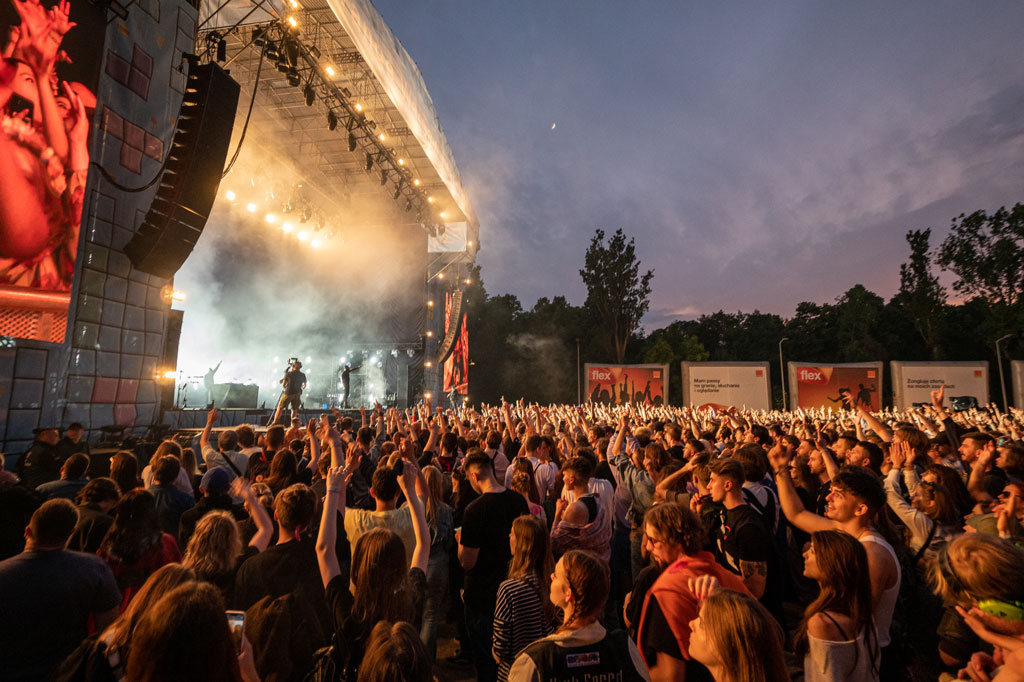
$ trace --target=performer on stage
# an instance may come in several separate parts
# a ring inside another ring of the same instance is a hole
[[[302,363],[295,359],[290,369],[286,371],[281,382],[283,391],[271,423],[276,424],[283,408],[290,403],[293,418],[297,418],[301,402],[301,394],[306,385],[306,376],[301,371]]]
[[[350,383],[350,377],[351,373],[360,369],[361,365],[353,367],[346,363],[341,372],[341,379],[343,387],[342,409],[349,409]]]
[[[212,409],[214,400],[213,395],[213,391],[215,383],[214,376],[223,362],[220,360],[215,367],[209,369],[203,378],[204,386],[207,396],[207,407]]]

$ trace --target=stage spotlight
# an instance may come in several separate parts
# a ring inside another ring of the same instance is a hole
[[[226,199],[230,201],[234,201],[236,197],[235,193],[231,190],[227,190],[225,194]]]
[[[310,84],[306,84],[303,89],[304,98],[307,106],[312,106],[315,98],[315,92]]]
[[[308,49],[310,53],[314,58],[319,59],[321,55],[319,48],[314,45],[309,45]]]
[[[287,77],[288,81],[291,86],[296,87],[301,83],[301,77],[297,71],[293,67],[289,67],[289,71]],[[312,105],[312,100],[307,94],[307,105],[310,106]]]
[[[300,231],[297,235],[297,238],[301,241],[306,241],[310,238],[308,233],[304,231]]]
[[[267,44],[266,51],[266,55],[267,59],[276,61],[280,60],[281,54],[279,47],[276,43],[270,42],[272,43]]]
[[[397,162],[399,166],[404,166],[405,162],[404,158],[398,158]]]
[[[445,276],[443,272],[439,272],[437,276],[439,280],[440,279],[443,280]]]
[[[247,206],[247,210],[250,212],[255,212],[258,206],[254,203],[248,203]]]
[[[434,302],[432,299],[427,301],[427,307],[429,308],[433,308],[434,304]]]
[[[355,103],[354,105],[354,109],[358,112],[363,112],[363,108],[361,104],[359,103]]]
[[[432,338],[433,336],[433,331],[429,330],[425,333],[428,338]]]
[[[394,192],[393,197],[397,201],[401,195],[402,191],[402,188],[400,183],[396,188]]]
[[[177,372],[174,370],[165,370],[160,374],[161,378],[171,380],[175,379],[177,376]]]
[[[276,217],[272,214],[266,214],[265,219],[265,220],[268,224],[272,224],[276,222]]]
[[[217,41],[216,50],[216,61],[221,62],[226,61],[226,42],[223,38]]]
[[[311,242],[311,246],[314,248],[319,248],[322,244],[321,240],[317,239],[313,239]]]
[[[446,213],[445,211],[441,211],[439,214],[439,216],[441,219],[445,219],[447,214]]]
[[[373,157],[370,153],[366,153],[366,158],[365,169],[368,173],[372,169],[373,165]]]
[[[297,19],[293,16],[288,16],[287,21],[291,28],[293,28],[293,29],[298,27],[298,23]]]
[[[468,241],[467,244],[468,247],[472,247],[473,246],[473,242],[472,241]]]
[[[413,206],[412,202],[411,200],[407,200],[406,206],[405,208],[406,212],[410,212],[412,210]]]
[[[434,199],[432,196],[428,195],[427,198],[428,203],[434,203],[435,200]]]
[[[428,400],[431,399],[432,395],[430,392],[425,392],[424,394],[424,398]]]
[[[329,111],[327,117],[329,131],[333,131],[337,128],[338,122],[337,116],[333,111]]]
[[[174,289],[172,285],[168,284],[161,288],[160,293],[161,298],[165,303],[170,304],[173,302],[183,302],[186,297],[184,292]]]
[[[293,231],[293,227],[290,223],[286,222],[282,224],[281,229],[286,233],[290,233]]]
[[[330,77],[334,77],[336,74],[336,72],[332,65],[326,65],[325,70],[326,74]]]
[[[463,281],[466,285],[470,285],[472,282],[473,281],[469,278],[467,278]]]
[[[432,362],[428,360],[428,361],[425,362],[424,365],[426,368],[431,368],[432,366]]]
[[[387,183],[389,174],[388,173],[387,169],[382,169],[381,172],[380,184],[383,186]]]
[[[252,40],[254,45],[258,47],[264,47],[266,44],[266,39],[264,31],[262,28],[254,28],[253,31],[253,35]]]
[[[292,8],[297,10],[301,8],[297,0],[289,0],[289,3]]]
[[[382,142],[386,140],[386,136],[384,132],[382,132],[377,135],[378,139]]]
[[[413,180],[413,185],[418,187],[421,185],[421,181],[418,178]]]
[[[312,216],[312,207],[307,204],[303,209],[299,221],[300,223],[304,223],[308,221]]]
[[[357,142],[356,137],[354,133],[350,131],[348,135],[348,148],[350,152],[354,152],[357,146]]]

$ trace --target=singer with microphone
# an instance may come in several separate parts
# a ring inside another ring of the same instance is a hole
[[[296,359],[292,359],[292,365],[287,369],[281,382],[283,389],[278,405],[271,423],[276,424],[283,408],[290,404],[293,418],[298,418],[298,411],[301,405],[301,394],[306,385],[306,376],[301,370],[302,364]]]

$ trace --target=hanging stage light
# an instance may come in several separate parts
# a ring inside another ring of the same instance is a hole
[[[312,106],[315,98],[315,94],[311,84],[307,83],[303,90],[306,106]]]
[[[413,208],[413,204],[411,200],[407,200],[406,206],[405,208],[406,212],[410,212]]]
[[[382,169],[381,172],[380,184],[382,186],[386,185],[389,175],[387,169]]]
[[[338,120],[336,115],[333,111],[329,111],[327,115],[328,127],[330,131],[334,131],[337,127],[338,123]]]
[[[370,153],[366,153],[366,160],[365,169],[368,173],[372,169],[373,165],[373,157]]]
[[[355,152],[357,145],[357,141],[354,132],[350,131],[348,135],[348,148],[350,152]]]
[[[266,44],[266,40],[264,30],[261,28],[253,28],[253,44],[257,47],[264,47]]]

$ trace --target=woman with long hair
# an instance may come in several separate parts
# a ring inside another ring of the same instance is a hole
[[[135,629],[132,645],[126,661],[126,679],[130,682],[177,682],[184,679],[193,682],[258,682],[251,647],[243,634],[240,654],[225,616],[225,605],[217,588],[205,582],[188,582],[170,591],[146,611]]]
[[[162,458],[169,455],[175,457],[179,462],[183,462],[183,451],[179,443],[170,439],[160,442],[149,463],[143,468],[141,476],[144,487],[151,488],[154,484],[155,475],[154,466]],[[174,487],[194,497],[195,493],[192,478],[182,465],[174,482]]]
[[[137,488],[124,493],[113,511],[114,521],[103,540],[97,554],[108,563],[123,594],[122,611],[126,608],[134,595],[152,573],[165,564],[181,561],[181,555],[175,539],[170,535],[161,531],[153,495],[145,489]]]
[[[900,519],[906,527],[907,544],[916,557],[932,560],[948,541],[959,534],[963,521],[952,494],[943,484],[917,480],[917,475],[910,456],[915,452],[909,442],[895,440],[889,448],[893,466],[884,481],[888,506]],[[911,488],[911,502],[906,502],[899,490],[899,482],[901,470],[913,484]]]
[[[278,451],[274,456],[271,462],[268,477],[263,480],[271,489],[275,496],[282,490],[296,483],[301,482],[298,476],[298,466],[296,456],[287,447]]]
[[[125,450],[121,450],[111,457],[110,462],[110,478],[115,481],[123,494],[142,486],[142,482],[139,477],[139,467],[137,458],[132,452]]]
[[[698,617],[690,623],[689,655],[706,666],[716,682],[789,682],[790,678],[784,662],[782,629],[762,604],[749,595],[729,589],[716,589],[704,598]]]
[[[316,552],[326,596],[336,628],[334,661],[345,673],[346,680],[354,680],[372,629],[378,621],[407,621],[415,627],[420,624],[425,593],[430,543],[429,529],[423,504],[416,488],[424,485],[416,461],[402,458],[402,472],[397,481],[411,508],[416,545],[410,563],[407,558],[404,542],[393,532],[383,527],[375,528],[357,538],[352,554],[350,578],[342,575],[336,552],[337,516],[344,509],[347,484],[360,463],[361,457],[354,445],[348,449],[344,467],[334,467],[328,472],[327,489],[316,546]],[[333,426],[327,434],[330,445],[332,462],[341,462],[343,443]]]
[[[592,553],[579,550],[570,550],[559,560],[551,577],[550,600],[563,614],[562,626],[554,633],[529,645],[515,660],[507,676],[510,682],[528,682],[552,678],[558,671],[559,662],[571,657],[575,664],[572,672],[581,679],[615,679],[625,682],[636,682],[649,679],[647,668],[636,646],[623,630],[608,632],[597,619],[603,615],[609,589],[609,574],[607,564]]]
[[[426,485],[425,512],[431,538],[428,565],[426,573],[427,588],[420,636],[432,661],[436,654],[437,626],[443,620],[447,604],[447,592],[449,577],[450,555],[454,538],[454,528],[452,510],[443,500],[444,474],[436,467],[429,465],[422,470]]]
[[[521,457],[514,460],[512,466],[513,472],[510,481],[510,487],[524,497],[532,515],[540,519],[547,526],[547,516],[543,506],[541,505],[535,482],[533,466],[529,459]]]
[[[871,588],[866,550],[857,539],[842,531],[827,530],[812,533],[810,546],[804,553],[806,576],[817,581],[820,589],[819,596],[806,609],[795,639],[796,653],[804,656],[804,678],[806,682],[877,681],[880,655],[871,608]]]
[[[365,656],[359,670],[357,682],[432,682],[432,660],[415,630],[409,623],[403,622],[391,623],[384,620],[376,624],[371,633]]]
[[[507,579],[499,586],[495,608],[492,653],[498,665],[498,681],[503,682],[508,679],[508,672],[517,655],[529,644],[551,633],[555,622],[554,606],[547,597],[550,592],[550,577],[554,566],[547,530],[542,521],[533,515],[523,515],[514,520],[510,534],[510,547],[512,555]]]
[[[243,550],[239,527],[232,513],[224,510],[210,511],[201,518],[189,540],[182,563],[196,572],[197,578],[214,584],[220,589],[226,603],[233,604],[233,591],[235,578],[238,568],[244,560],[265,550],[273,538],[274,525],[267,511],[260,503],[251,485],[238,476],[232,484],[232,494],[243,499],[245,508],[258,530]]]
[[[132,637],[138,624],[149,608],[176,587],[196,579],[194,572],[175,562],[160,568],[150,576],[131,603],[117,619],[102,632],[88,638],[61,665],[53,675],[52,682],[116,682],[124,678],[124,667],[131,647]]]

